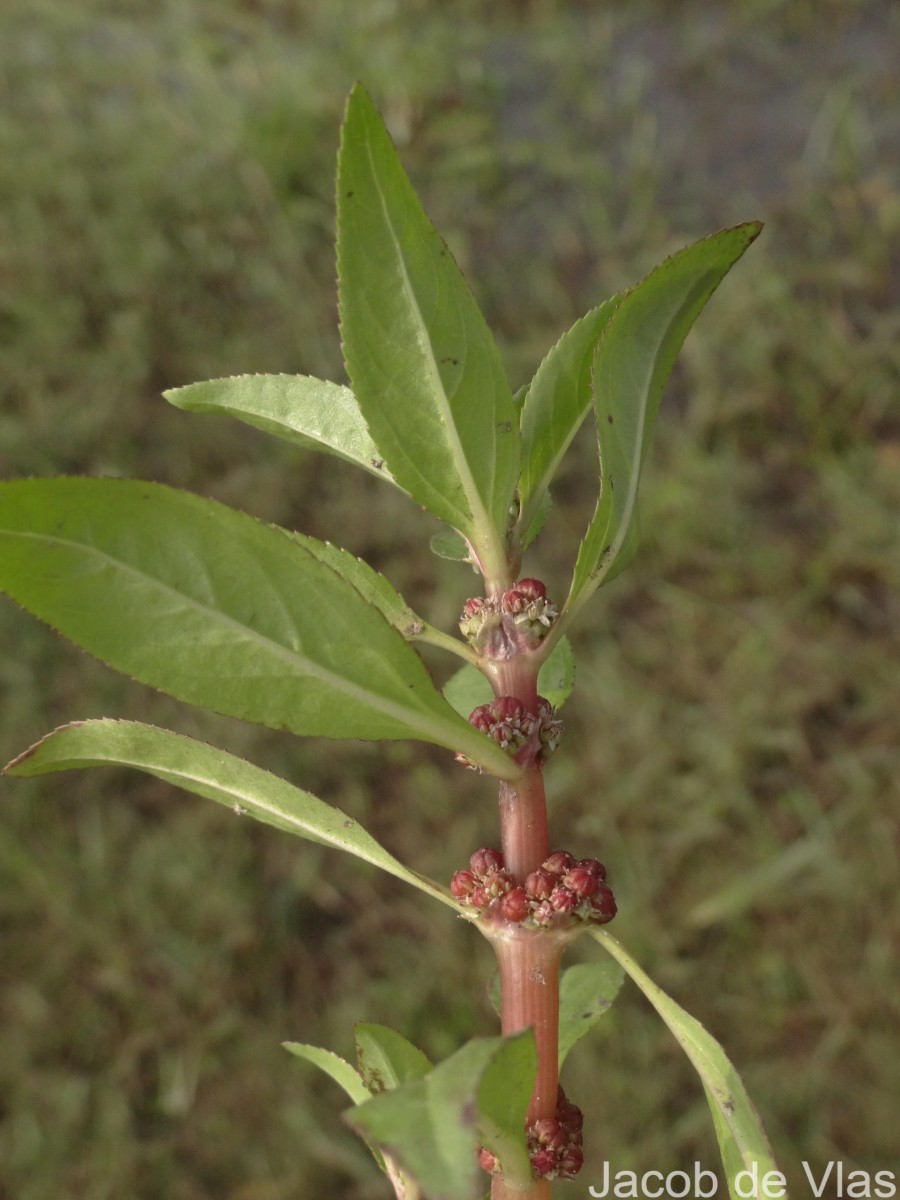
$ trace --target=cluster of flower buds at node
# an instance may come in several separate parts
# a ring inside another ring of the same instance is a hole
[[[469,869],[455,872],[449,887],[457,900],[483,912],[489,910],[502,920],[534,929],[560,928],[581,922],[604,926],[616,916],[617,906],[612,890],[606,883],[606,868],[596,859],[576,859],[565,851],[554,851],[537,870],[529,874],[522,885],[518,885],[506,869],[502,852],[484,847],[472,856]]]
[[[501,696],[490,703],[479,706],[473,710],[468,719],[472,726],[484,733],[504,749],[515,755],[536,737],[534,760],[544,763],[556,749],[562,736],[563,722],[555,716],[554,707],[544,697],[538,697],[538,714],[530,713],[521,701],[511,696]],[[481,769],[465,755],[458,753],[456,757],[458,761],[473,769]]]
[[[583,1162],[583,1114],[578,1106],[568,1101],[560,1086],[555,1117],[541,1119],[526,1128],[526,1140],[534,1178],[556,1179],[573,1179],[581,1169]],[[500,1163],[492,1152],[482,1147],[479,1153],[479,1163],[484,1170],[493,1174],[501,1169]]]
[[[533,1171],[536,1178],[555,1179],[573,1179],[581,1169],[584,1161],[583,1148],[583,1115],[579,1107],[567,1100],[564,1091],[560,1087],[555,1118],[543,1118],[530,1125],[526,1131],[527,1143]]]
[[[489,658],[504,659],[527,650],[533,650],[542,642],[558,613],[554,604],[547,598],[545,585],[537,579],[526,578],[518,581],[514,586],[501,594],[499,599],[471,598],[465,602],[459,623],[461,632],[478,652]]]

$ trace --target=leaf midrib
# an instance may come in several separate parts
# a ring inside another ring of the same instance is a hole
[[[5,531],[1,536],[57,545],[87,554],[110,564],[119,571],[133,576],[167,594],[176,597],[199,613],[214,615],[217,620],[242,632],[244,636],[276,652],[277,656],[292,664],[303,663],[312,667],[305,673],[331,685],[349,697],[361,701],[384,715],[400,721],[410,727],[433,733],[434,727],[413,710],[407,709],[336,675],[301,655],[217,608],[204,604],[175,587],[104,551],[81,542],[51,535],[16,531]],[[444,725],[445,721],[439,714],[435,714],[433,721]],[[283,605],[283,598],[276,594],[279,603]],[[373,704],[371,697],[376,697],[377,703]],[[386,620],[386,627],[392,628]]]
[[[403,287],[419,329],[419,340],[423,350],[445,432],[445,439],[456,464],[457,470],[475,527],[490,529],[492,520],[485,507],[471,471],[461,442],[459,438],[448,396],[438,369],[428,329],[406,266],[400,243],[379,178],[370,144],[366,145],[372,177],[399,266]],[[495,490],[492,478],[490,491]],[[426,483],[431,483],[423,476]]]

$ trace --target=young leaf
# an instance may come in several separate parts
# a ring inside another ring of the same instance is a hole
[[[101,766],[132,767],[260,821],[306,839],[348,853],[379,868],[426,893],[459,912],[464,911],[444,888],[407,868],[371,837],[355,820],[315,796],[236,756],[185,736],[138,722],[103,719],[72,723],[55,730],[10,763],[3,773],[19,777],[33,777],[68,769]]]
[[[238,376],[202,382],[168,390],[162,394],[174,406],[187,411],[227,415],[303,448],[324,451],[361,467],[380,478],[394,482],[370,436],[354,395],[349,388],[307,376],[258,374]]]
[[[575,671],[574,654],[567,638],[561,638],[556,644],[545,662],[541,666],[538,677],[538,694],[546,698],[556,710],[561,708],[572,691]],[[488,680],[478,668],[471,664],[466,664],[451,676],[443,690],[444,697],[459,714],[467,717],[475,707],[489,702],[494,699],[494,693]]]
[[[602,476],[600,499],[578,555],[567,607],[571,615],[602,582],[615,577],[634,552],[637,537],[632,525],[636,510],[640,473],[648,448],[663,388],[687,332],[726,273],[758,235],[762,225],[754,222],[726,230],[697,242],[669,258],[626,295],[607,324],[594,356],[593,385]]]
[[[757,1169],[760,1179],[768,1171],[776,1170],[771,1150],[760,1120],[735,1069],[716,1040],[692,1017],[654,984],[619,942],[605,930],[593,929],[590,933],[624,969],[648,999],[680,1044],[700,1076],[712,1111],[721,1154],[727,1172],[732,1196],[736,1195],[733,1186],[736,1163],[741,1171]]]
[[[520,512],[520,527],[527,531],[567,449],[591,408],[591,369],[595,348],[619,301],[619,296],[614,296],[584,316],[560,338],[541,363],[525,395],[521,416],[522,468],[519,486]]]
[[[605,960],[598,963],[577,964],[563,971],[560,981],[559,1048],[559,1066],[561,1067],[573,1045],[590,1031],[612,1005],[624,980],[624,970],[619,964]]]
[[[339,1084],[354,1104],[361,1104],[369,1098],[370,1094],[360,1075],[350,1064],[333,1052],[307,1044],[292,1042],[283,1042],[282,1046],[292,1054],[316,1066]]]
[[[467,536],[486,571],[503,575],[506,525],[518,474],[517,419],[499,355],[479,308],[447,248],[428,219],[400,163],[383,122],[363,88],[357,85],[349,97],[339,153],[337,199],[339,300],[346,365],[358,402],[372,435],[398,484],[430,512]]]
[[[423,1052],[396,1031],[382,1025],[359,1022],[354,1028],[359,1073],[370,1095],[374,1095],[422,1078],[431,1071],[432,1065]]]
[[[484,1143],[500,1160],[510,1185],[524,1189],[531,1181],[530,1165],[525,1145],[524,1124],[536,1072],[536,1051],[531,1030],[511,1038],[474,1039],[424,1077],[384,1092],[345,1113],[345,1121],[396,1159],[432,1200],[472,1200],[478,1188],[477,1146]]]
[[[231,716],[298,733],[362,739],[416,738],[459,750],[486,769],[508,778],[519,773],[512,759],[458,716],[435,688],[420,658],[358,590],[284,531],[222,505],[160,485],[118,480],[57,478],[0,483],[0,587],[23,606],[108,664],[177,698]]]

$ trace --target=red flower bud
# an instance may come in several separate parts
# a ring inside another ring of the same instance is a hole
[[[558,912],[569,913],[577,906],[579,899],[574,892],[563,886],[557,886],[553,891],[550,897],[549,904]]]
[[[579,1146],[570,1146],[564,1152],[559,1161],[559,1178],[572,1179],[580,1172],[584,1162],[584,1157],[583,1152]]]
[[[563,851],[554,851],[544,862],[542,865],[544,869],[555,875],[562,875],[572,867],[575,861],[571,855]]]
[[[568,1144],[568,1137],[560,1122],[554,1118],[542,1118],[529,1128],[529,1134],[542,1146],[559,1151],[565,1149]]]
[[[597,891],[590,901],[591,914],[589,919],[595,924],[606,924],[614,918],[617,912],[617,905],[612,890],[605,884],[599,884]]]
[[[545,900],[549,898],[557,882],[557,877],[544,869],[538,869],[527,876],[525,883],[525,889],[531,897],[537,900]]]
[[[513,696],[500,696],[489,707],[492,714],[497,721],[521,720],[526,711],[522,702]]]
[[[555,1151],[541,1147],[531,1152],[530,1157],[532,1168],[537,1178],[556,1176],[558,1162],[558,1156]]]
[[[599,880],[592,872],[585,867],[576,863],[563,877],[563,884],[580,898],[587,898],[593,896],[599,887]]]
[[[583,868],[591,872],[599,882],[605,882],[607,877],[606,866],[594,858],[587,858],[576,861],[575,866]]]
[[[470,866],[475,875],[481,878],[493,871],[502,870],[506,864],[501,851],[494,849],[483,847],[472,854],[470,858]]]
[[[542,581],[532,578],[526,578],[518,581],[515,585],[515,590],[525,594],[528,600],[536,600],[545,599],[547,592],[546,587]]]
[[[581,1109],[575,1104],[564,1099],[562,1103],[557,1107],[557,1118],[564,1129],[569,1135],[580,1134],[583,1127],[583,1114]]]
[[[504,869],[494,871],[490,871],[483,877],[482,887],[491,899],[495,899],[507,893],[513,886],[513,879]]]
[[[505,920],[517,923],[523,921],[529,913],[529,903],[527,894],[523,887],[514,887],[503,895],[500,904],[500,913]]]
[[[450,882],[450,889],[453,895],[459,900],[464,900],[469,898],[477,883],[476,876],[472,871],[466,870],[460,870],[455,873]]]
[[[469,724],[482,732],[489,734],[495,723],[490,704],[486,704],[477,707],[473,710],[468,719]]]

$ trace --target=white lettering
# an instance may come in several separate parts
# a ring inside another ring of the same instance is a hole
[[[854,1170],[849,1173],[848,1177],[847,1196],[857,1198],[864,1198],[871,1197],[871,1181],[868,1172],[860,1170]]]
[[[803,1169],[812,1190],[814,1196],[818,1198],[822,1197],[834,1166],[834,1162],[830,1160],[819,1183],[817,1183],[807,1161],[805,1159],[802,1163]]]
[[[758,1195],[758,1165],[755,1161],[751,1169],[738,1172],[734,1180],[734,1190],[738,1196],[750,1200]],[[748,1183],[749,1185],[749,1190],[745,1190]]]
[[[661,1171],[652,1170],[645,1173],[642,1178],[642,1188],[645,1195],[650,1200],[656,1200],[664,1195],[664,1178]],[[649,1179],[654,1178],[660,1180],[660,1186],[655,1190],[650,1191]]]
[[[609,1194],[610,1170],[608,1161],[603,1163],[603,1175],[602,1179],[603,1185],[603,1189],[599,1191],[590,1185],[588,1191],[590,1196],[595,1200],[602,1200]]]
[[[894,1172],[883,1170],[875,1173],[875,1196],[882,1200],[890,1200],[897,1195],[897,1191]]]
[[[784,1175],[777,1171],[770,1171],[764,1176],[762,1184],[764,1195],[774,1200],[785,1197],[786,1191],[786,1180]]]
[[[616,1172],[616,1182],[613,1195],[624,1200],[635,1200],[638,1196],[638,1182],[636,1173],[631,1171]],[[630,1190],[623,1190],[627,1187]]]
[[[694,1162],[694,1194],[697,1200],[707,1200],[717,1194],[718,1188],[718,1177],[710,1170],[701,1169],[699,1163]],[[704,1190],[704,1181],[708,1179],[709,1181],[710,1190]]]
[[[668,1195],[678,1200],[682,1200],[689,1195],[691,1187],[691,1180],[687,1173],[683,1171],[677,1170],[672,1172],[666,1177],[667,1189]],[[677,1178],[683,1181],[683,1190],[675,1191],[673,1181]]]

